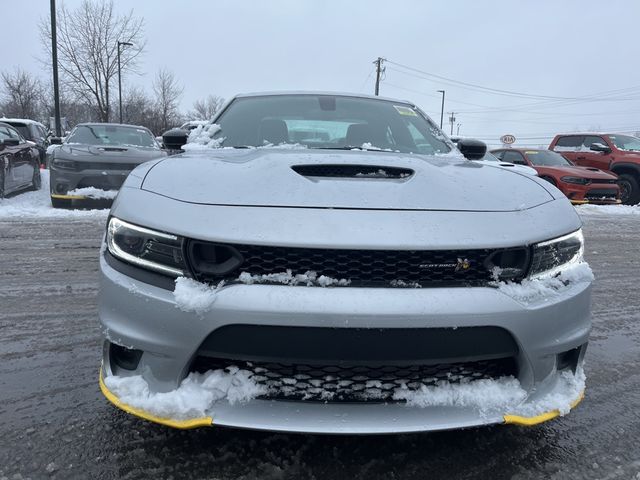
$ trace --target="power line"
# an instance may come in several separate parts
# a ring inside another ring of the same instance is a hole
[[[389,60],[386,60],[388,63],[418,74],[431,78],[435,78],[461,87],[467,87],[471,89],[481,90],[498,95],[513,96],[524,98],[551,100],[579,100],[594,99],[601,94],[593,94],[575,97],[557,96],[535,94],[499,89],[457,80],[421,70]],[[635,86],[603,93],[607,94],[622,93],[640,89],[640,86]]]

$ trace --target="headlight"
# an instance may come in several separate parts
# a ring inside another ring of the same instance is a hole
[[[58,159],[54,158],[53,161],[52,165],[57,168],[61,169],[70,170],[74,170],[76,169],[76,165],[74,161],[68,160]]]
[[[538,243],[533,246],[532,261],[529,273],[529,277],[548,277],[553,276],[560,272],[562,268],[570,264],[577,263],[581,261],[583,257],[584,245],[584,239],[581,229],[570,234],[550,240]]]
[[[134,225],[111,216],[108,224],[106,241],[109,252],[118,259],[163,274],[175,277],[183,276],[187,269],[183,254],[183,239],[177,236]]]
[[[561,177],[561,180],[566,183],[577,184],[586,185],[590,183],[590,180],[585,178],[569,176],[565,176]]]

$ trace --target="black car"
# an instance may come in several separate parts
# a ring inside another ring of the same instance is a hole
[[[45,127],[40,123],[33,120],[12,118],[1,118],[0,122],[5,123],[15,128],[21,135],[25,139],[34,143],[38,151],[41,165],[45,164],[46,151],[49,144],[49,133]]]
[[[15,128],[5,123],[0,123],[0,198],[4,198],[5,195],[27,189],[39,190],[41,185],[40,166],[39,151],[32,143],[26,141]]]

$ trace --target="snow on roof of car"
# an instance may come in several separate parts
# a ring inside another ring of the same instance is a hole
[[[34,120],[29,119],[15,118],[10,118],[2,117],[1,119],[0,117],[0,122],[18,122],[22,123],[29,124],[39,125],[44,127],[45,126],[41,123]]]

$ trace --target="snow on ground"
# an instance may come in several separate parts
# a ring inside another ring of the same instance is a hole
[[[49,195],[49,170],[41,170],[42,182],[41,190],[35,191],[23,192],[4,199],[0,199],[0,219],[15,218],[32,218],[51,217],[60,218],[64,217],[81,218],[106,218],[110,209],[79,210],[65,209],[55,209],[52,207]]]
[[[526,279],[520,283],[508,282],[496,282],[499,291],[522,303],[527,304],[538,302],[555,297],[572,286],[572,284],[576,283],[593,281],[594,276],[592,271],[587,262],[581,262],[566,267],[559,275],[554,277]]]
[[[640,215],[640,205],[588,205],[581,205],[575,206],[577,212],[582,216],[606,216],[629,215]]]
[[[140,376],[123,377],[115,376],[107,376],[104,380],[106,386],[123,402],[128,405],[163,418],[183,420],[209,416],[214,403],[223,399],[232,404],[247,401],[266,392],[266,388],[252,381],[250,372],[233,367],[226,370],[217,370],[209,371],[203,374],[195,373],[190,373],[176,390],[164,393],[150,393],[148,383]]]

